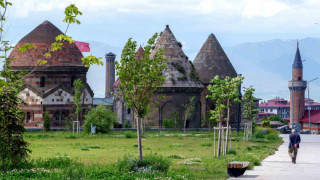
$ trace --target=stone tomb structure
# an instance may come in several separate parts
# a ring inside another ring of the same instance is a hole
[[[213,103],[205,99],[206,94],[209,94],[206,88],[210,83],[210,81],[216,74],[223,78],[227,76],[235,77],[237,74],[216,38],[211,34],[206,41],[197,56],[194,62],[190,61],[183,51],[181,43],[177,41],[168,24],[157,41],[151,55],[151,59],[159,48],[165,49],[164,57],[168,59],[167,64],[167,68],[163,70],[163,74],[166,76],[165,83],[158,89],[162,90],[155,94],[153,98],[155,101],[159,101],[159,105],[152,105],[152,111],[148,113],[144,121],[147,126],[155,128],[162,128],[164,119],[171,119],[174,112],[178,113],[179,119],[183,120],[185,111],[182,105],[188,103],[190,97],[195,97],[195,110],[192,116],[188,118],[187,125],[188,128],[198,128],[202,127],[202,120],[206,118],[209,109],[214,107]],[[134,120],[135,115],[130,109],[126,108],[121,96],[116,98],[115,97],[114,109],[118,116],[119,124],[123,124],[126,120],[130,122],[134,128],[135,124]],[[119,78],[113,85],[115,93],[120,92],[118,87],[120,83]],[[143,50],[140,46],[137,53],[137,58],[143,54]],[[236,110],[234,110],[231,121],[236,123]],[[164,98],[160,98],[162,95]]]
[[[33,72],[24,79],[23,84],[23,90],[19,93],[20,98],[26,102],[27,106],[21,105],[20,107],[25,113],[25,127],[32,128],[30,127],[43,128],[43,120],[45,108],[49,111],[50,115],[51,127],[61,127],[65,126],[66,120],[75,111],[74,99],[73,101],[74,91],[73,83],[76,79],[80,78],[84,84],[82,96],[83,111],[89,110],[92,104],[93,92],[87,82],[86,76],[88,69],[82,63],[81,59],[83,55],[75,44],[63,43],[62,49],[51,53],[52,56],[48,58],[43,55],[51,48],[51,44],[55,41],[55,37],[63,33],[58,28],[48,21],[45,21],[20,40],[9,56],[11,58],[15,58],[15,60],[10,63],[13,71],[22,71]],[[18,48],[28,43],[35,45],[38,49],[33,49],[22,53],[18,51]],[[47,64],[38,66],[38,59],[46,60]]]

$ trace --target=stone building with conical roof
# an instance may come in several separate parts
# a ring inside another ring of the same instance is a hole
[[[167,58],[167,68],[163,70],[163,74],[166,76],[165,83],[158,89],[162,89],[153,96],[154,100],[160,102],[156,105],[153,105],[152,110],[145,119],[145,123],[152,127],[159,128],[163,127],[163,120],[172,119],[174,113],[178,114],[179,119],[184,119],[185,108],[182,105],[188,103],[190,97],[195,97],[195,110],[192,116],[188,118],[187,127],[192,128],[199,128],[203,125],[200,123],[204,120],[209,109],[214,107],[214,105],[208,105],[210,102],[205,99],[206,94],[208,94],[208,90],[206,88],[212,78],[218,75],[223,78],[227,76],[235,77],[237,74],[216,38],[211,34],[200,50],[194,62],[190,61],[183,51],[181,43],[177,41],[168,24],[160,35],[151,54],[151,60],[157,50],[161,49],[165,49],[164,57]],[[114,108],[118,115],[119,123],[123,123],[127,120],[134,124],[134,114],[126,108],[120,98],[115,99]],[[121,82],[118,79],[114,85],[116,89]],[[165,98],[158,98],[162,96]],[[141,54],[140,50],[138,54]]]
[[[44,21],[27,35],[21,39],[8,57],[16,59],[9,63],[13,71],[26,71],[30,73],[23,79],[23,90],[19,93],[20,98],[26,102],[26,106],[22,105],[20,108],[25,112],[25,127],[32,127],[43,128],[43,122],[44,112],[46,108],[49,112],[51,127],[61,127],[66,125],[66,119],[74,112],[74,100],[73,102],[74,91],[73,82],[80,77],[84,86],[82,90],[82,101],[83,111],[88,110],[92,104],[93,92],[87,82],[86,76],[88,69],[82,63],[81,59],[83,55],[75,44],[63,43],[61,50],[51,52],[51,57],[46,57],[43,55],[51,49],[51,45],[55,40],[56,36],[63,34],[58,28],[48,21]],[[19,52],[18,48],[28,43],[37,47],[38,48],[23,52]],[[38,61],[39,59],[48,61],[43,65],[38,65]]]
[[[215,104],[205,97],[209,94],[207,87],[210,83],[211,79],[213,79],[216,75],[223,79],[228,76],[231,77],[236,77],[237,73],[216,37],[212,34],[210,34],[198,53],[194,61],[193,61],[195,68],[199,74],[202,83],[203,83],[204,87],[201,93],[201,104],[203,104],[201,111],[201,115],[203,119],[207,117],[207,113],[209,109],[214,109]],[[234,104],[234,105],[231,109],[231,120],[234,120],[237,114],[237,110],[238,104]]]

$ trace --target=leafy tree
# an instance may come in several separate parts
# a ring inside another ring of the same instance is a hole
[[[193,95],[191,98],[190,96],[188,103],[184,104],[183,103],[183,107],[185,108],[184,125],[184,133],[186,133],[186,131],[187,119],[194,113],[195,107],[195,98]]]
[[[217,120],[219,123],[219,129],[218,150],[218,156],[220,156],[222,148],[221,146],[222,136],[222,124],[223,120],[227,119],[227,127],[229,126],[230,116],[230,108],[232,103],[234,102],[238,102],[239,101],[238,97],[239,93],[238,88],[241,83],[242,83],[243,77],[239,76],[238,76],[234,78],[226,77],[225,79],[221,79],[218,75],[215,78],[211,80],[211,85],[208,85],[208,89],[210,93],[207,97],[215,102],[215,108],[214,110],[210,110],[211,119]],[[228,135],[228,127],[227,129],[227,137]],[[225,117],[225,114],[227,114],[227,117]]]
[[[251,130],[254,131],[256,126],[256,122],[254,121],[253,121],[255,116],[258,112],[259,111],[255,109],[255,105],[254,100],[255,99],[253,95],[255,90],[251,85],[250,87],[246,88],[244,86],[244,92],[243,99],[242,99],[244,106],[243,104],[243,109],[244,119],[246,119],[250,122],[248,123],[252,123],[252,127]],[[247,134],[251,134],[254,132],[249,133],[248,131]]]
[[[50,131],[51,122],[50,119],[49,112],[46,107],[44,114],[43,121],[44,119],[44,130],[45,132]]]
[[[84,132],[86,133],[90,133],[91,131],[91,122],[93,126],[96,126],[96,132],[99,133],[106,133],[110,132],[110,129],[113,125],[117,118],[116,114],[115,113],[111,111],[111,109],[106,107],[102,105],[100,105],[90,110],[86,116],[85,114]]]
[[[78,124],[80,120],[80,113],[82,109],[81,96],[82,93],[81,90],[83,86],[81,79],[80,78],[76,80],[73,83],[73,85],[75,90],[75,94],[73,98],[74,100],[75,106],[76,104],[76,110],[75,112],[76,114]]]
[[[158,34],[156,33],[149,39],[148,43],[144,48],[144,56],[139,59],[135,58],[137,46],[137,42],[132,40],[131,38],[128,40],[122,52],[120,63],[116,62],[115,61],[117,74],[121,82],[119,86],[122,97],[126,104],[126,107],[133,109],[137,116],[137,127],[138,143],[139,159],[142,160],[141,128],[141,121],[146,115],[152,102],[152,98],[153,94],[157,91],[158,87],[162,85],[165,81],[165,77],[162,73],[162,71],[166,66],[166,60],[163,56],[164,50],[160,50],[155,53],[153,59],[150,59],[151,52],[157,38]]]

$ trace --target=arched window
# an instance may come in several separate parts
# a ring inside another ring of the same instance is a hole
[[[59,112],[55,112],[54,117],[55,118],[55,122],[59,123],[60,121],[60,113]]]
[[[74,87],[73,84],[75,80],[75,77],[73,75],[71,78],[71,87]]]
[[[40,80],[40,87],[45,87],[45,77],[41,77]]]

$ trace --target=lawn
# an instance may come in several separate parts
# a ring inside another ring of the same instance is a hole
[[[282,141],[280,140],[256,139],[254,138],[249,141],[242,140],[242,133],[238,137],[234,131],[232,134],[232,151],[224,157],[217,158],[213,157],[213,132],[188,132],[186,136],[181,134],[183,133],[166,131],[168,132],[146,132],[142,140],[144,155],[149,154],[156,153],[165,157],[171,157],[172,164],[168,172],[173,172],[184,175],[190,179],[224,179],[228,177],[226,166],[227,163],[235,160],[250,161],[250,169],[255,165],[259,165],[262,160],[275,152]],[[32,152],[30,155],[30,159],[36,160],[40,158],[45,159],[62,156],[69,156],[71,159],[87,166],[101,166],[113,164],[128,154],[135,156],[137,155],[137,141],[135,137],[131,138],[127,138],[123,135],[127,132],[113,132],[107,135],[83,135],[75,136],[68,132],[51,132],[47,133],[41,132],[27,132],[25,135],[25,140],[30,143],[30,148]]]

